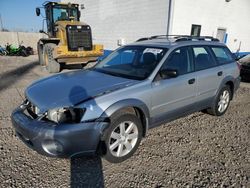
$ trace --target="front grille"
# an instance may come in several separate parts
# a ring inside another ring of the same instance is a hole
[[[66,28],[67,32],[67,36],[68,46],[69,51],[81,51],[83,50],[88,51],[92,50],[92,41],[91,30],[90,26],[84,25],[86,26],[79,26],[71,25],[67,25]]]

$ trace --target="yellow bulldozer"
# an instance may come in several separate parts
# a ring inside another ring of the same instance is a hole
[[[47,32],[40,30],[40,32],[47,34],[49,38],[42,38],[38,41],[37,48],[39,59],[40,65],[46,66],[47,70],[51,73],[56,73],[61,71],[62,65],[77,64],[85,65],[89,62],[96,61],[98,57],[103,55],[103,45],[93,44],[92,39],[91,27],[87,24],[80,21],[80,13],[78,4],[74,4],[68,3],[68,4],[56,2],[45,2],[42,7],[46,11],[44,16],[47,24]],[[36,15],[39,16],[42,14],[40,8],[36,8]]]

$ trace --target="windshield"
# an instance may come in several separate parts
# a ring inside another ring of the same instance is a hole
[[[74,17],[75,22],[76,21],[78,20],[77,13],[77,8],[71,8],[59,6],[58,7],[54,6],[56,7],[53,7],[53,18],[54,22],[59,21],[70,20],[69,17]]]
[[[166,53],[167,49],[163,48],[148,47],[142,46],[126,46],[112,53],[103,60],[96,65],[93,70],[112,75],[120,77],[123,77],[131,79],[141,80],[145,79],[149,76]]]

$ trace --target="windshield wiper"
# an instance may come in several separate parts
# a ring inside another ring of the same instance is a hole
[[[102,73],[107,74],[118,77],[122,77],[121,74],[113,72],[106,71],[102,69],[96,68],[92,69]]]
[[[118,77],[127,78],[125,79],[139,80],[143,80],[144,78],[134,76],[130,75],[123,74],[115,72],[111,72],[98,68],[93,68],[92,70],[106,74]]]

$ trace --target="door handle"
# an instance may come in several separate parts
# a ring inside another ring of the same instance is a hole
[[[189,84],[194,84],[195,83],[195,79],[194,78],[189,80],[188,81]]]
[[[223,72],[224,71],[220,71],[216,74],[219,76],[222,76]]]

